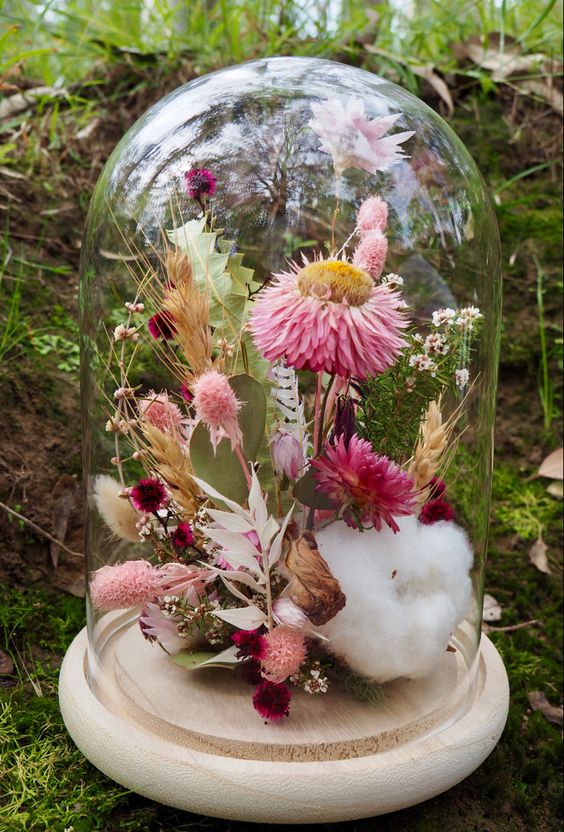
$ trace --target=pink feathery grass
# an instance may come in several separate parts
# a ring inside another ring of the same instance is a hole
[[[382,232],[386,229],[388,220],[388,207],[386,202],[379,196],[373,196],[364,200],[359,209],[357,216],[357,227],[362,235],[374,230],[377,230]]]
[[[107,611],[120,609],[144,604],[152,600],[158,593],[158,570],[145,560],[134,560],[119,564],[103,567],[94,572],[90,581],[90,591],[92,603],[95,608]]]
[[[142,419],[164,433],[181,432],[187,421],[179,407],[170,400],[167,392],[162,392],[158,394],[154,391],[150,391],[146,397],[139,399],[137,405],[139,413]]]
[[[388,249],[388,245],[386,237],[378,230],[373,230],[366,233],[360,241],[354,252],[353,259],[353,264],[365,270],[374,280],[378,280],[382,273],[386,260]]]
[[[326,494],[343,513],[343,517],[350,526],[371,525],[379,531],[384,521],[395,533],[400,529],[393,516],[413,514],[416,501],[412,480],[407,473],[386,457],[374,454],[371,443],[354,435],[347,444],[343,435],[333,445],[326,443],[324,455],[311,461],[317,483],[316,490]]]
[[[265,636],[266,646],[266,652],[261,661],[264,678],[272,682],[281,682],[288,677],[298,672],[306,657],[306,646],[303,634],[297,629],[283,625],[274,628]]]
[[[194,395],[193,404],[195,408],[197,418],[203,422],[209,430],[211,443],[214,449],[224,437],[229,437],[233,449],[242,442],[242,433],[237,420],[238,414],[243,404],[239,401],[230,385],[227,376],[214,370],[210,370],[201,375],[193,385],[192,390]]]
[[[366,290],[364,302],[353,305],[345,298],[331,301],[331,287],[326,285],[322,296],[319,284],[312,286],[309,293],[303,293],[298,286],[299,267],[292,263],[292,271],[274,275],[274,280],[259,293],[252,312],[250,326],[255,344],[266,359],[273,361],[284,357],[288,365],[298,369],[305,369],[361,379],[381,373],[395,362],[406,342],[401,333],[408,323],[400,307],[400,296],[386,285],[372,285]]]

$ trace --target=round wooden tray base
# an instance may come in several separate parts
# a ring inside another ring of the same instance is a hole
[[[414,704],[423,696],[435,696],[433,678],[389,691],[381,710],[347,703],[343,698],[296,696],[291,717],[281,726],[264,726],[248,705],[250,688],[238,691],[229,671],[206,671],[206,679],[179,669],[157,653],[148,654],[136,628],[125,627],[111,641],[105,664],[97,670],[94,692],[88,681],[88,641],[85,629],[74,640],[65,657],[60,675],[60,703],[64,721],[75,743],[97,768],[124,786],[156,801],[189,811],[224,818],[266,823],[325,823],[379,815],[416,804],[450,788],[474,771],[495,747],[506,721],[509,696],[507,677],[501,658],[487,637],[482,636],[475,686],[465,690],[451,656],[440,670],[442,687],[451,676],[459,700],[449,692],[450,716],[432,725],[432,717],[414,720]]]

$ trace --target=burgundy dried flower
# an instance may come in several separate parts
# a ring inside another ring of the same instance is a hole
[[[251,660],[244,662],[241,667],[241,677],[245,682],[254,686],[260,685],[263,680],[261,673],[261,665],[257,660],[251,659]]]
[[[239,648],[236,654],[236,658],[250,658],[260,660],[263,658],[266,652],[266,642],[264,636],[255,630],[239,630],[231,635],[232,640]]]
[[[165,311],[161,311],[152,316],[147,323],[149,331],[152,337],[157,339],[171,340],[177,332],[172,315]]]
[[[215,193],[217,181],[213,174],[208,169],[202,168],[195,168],[184,174],[185,183],[188,194],[190,198],[199,200],[204,196],[211,196]]]
[[[280,683],[275,683],[264,680],[256,689],[252,698],[254,709],[264,718],[268,720],[276,720],[289,715],[289,704],[291,697],[291,692],[287,685]]]
[[[445,481],[437,477],[433,477],[430,481],[428,485],[430,489],[429,493],[432,500],[436,499],[443,496],[446,490],[446,486]]]
[[[130,496],[131,501],[135,508],[146,513],[156,512],[163,504],[167,498],[166,490],[163,484],[158,480],[154,478],[141,479],[131,490]]]
[[[441,521],[450,521],[454,519],[454,511],[451,504],[440,498],[429,501],[423,505],[419,516],[419,520],[422,524],[429,525]]]
[[[190,525],[185,522],[180,522],[172,534],[171,537],[172,544],[179,549],[183,549],[194,544],[194,536]]]
[[[187,403],[191,403],[193,401],[194,397],[193,393],[192,393],[187,385],[183,383],[179,388],[179,392],[181,396]]]
[[[355,432],[355,421],[356,417],[355,410],[355,406],[352,398],[345,396],[339,396],[337,399],[333,435],[331,440],[333,445],[343,434],[345,445],[347,448],[350,440]]]

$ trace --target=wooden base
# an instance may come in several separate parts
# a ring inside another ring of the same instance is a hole
[[[492,643],[483,636],[474,674],[468,672],[464,658],[464,632],[458,634],[459,652],[445,654],[444,661],[427,679],[387,684],[385,701],[378,707],[356,702],[338,692],[314,697],[297,691],[292,700],[290,718],[265,726],[251,706],[251,689],[226,670],[188,672],[172,664],[164,653],[141,638],[137,627],[115,618],[97,633],[98,651],[89,668],[86,630],[77,635],[64,660],[60,681],[60,702],[65,723],[76,744],[99,769],[123,785],[160,802],[194,812],[226,818],[267,823],[309,823],[348,820],[390,812],[426,800],[463,780],[488,756],[498,740],[506,720],[509,694],[505,669]]]

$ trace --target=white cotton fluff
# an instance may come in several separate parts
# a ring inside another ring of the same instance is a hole
[[[347,664],[355,673],[380,683],[403,677],[415,678],[427,675],[445,652],[449,636],[467,612],[471,599],[471,580],[469,574],[474,556],[465,532],[452,522],[440,522],[430,525],[420,524],[414,516],[395,518],[401,530],[395,534],[386,526],[379,532],[372,529],[361,533],[341,521],[333,523],[315,534],[319,549],[346,596],[346,605],[329,623],[317,629],[329,639],[328,649]]]

